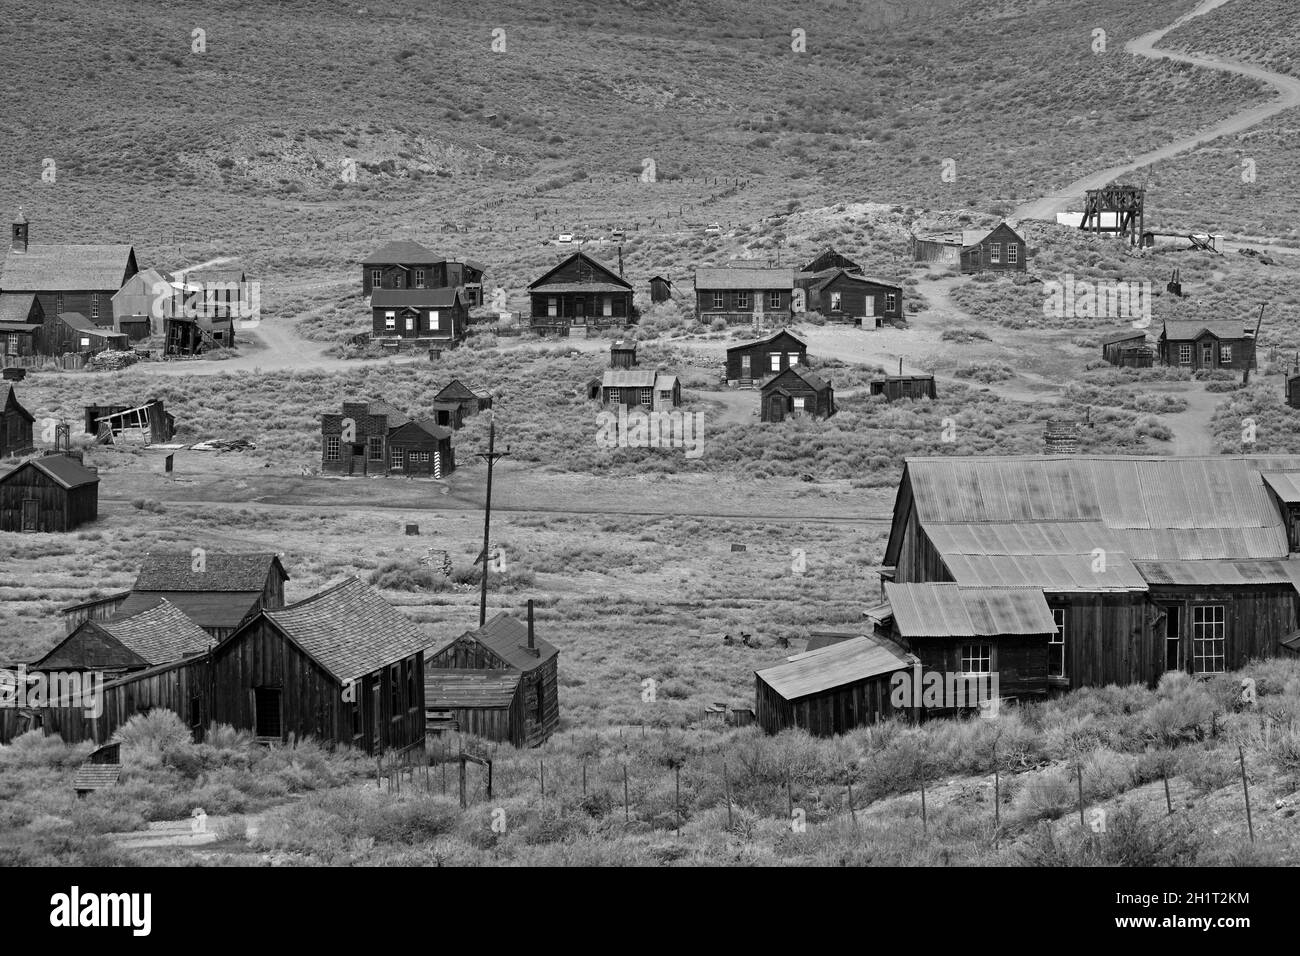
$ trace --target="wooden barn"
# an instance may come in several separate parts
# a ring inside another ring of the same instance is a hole
[[[28,459],[0,479],[0,531],[29,532],[67,532],[97,518],[99,477],[74,458],[63,456],[46,456]]]
[[[708,323],[720,319],[728,323],[787,323],[793,319],[794,271],[788,268],[698,267],[694,280],[697,319]]]
[[[1014,229],[1004,221],[992,230],[982,234],[978,231],[963,231],[963,245],[960,251],[961,272],[968,274],[988,271],[997,272],[1027,271],[1027,247],[1024,238]]]
[[[129,244],[36,244],[30,242],[30,224],[20,210],[11,228],[11,245],[0,267],[0,290],[8,294],[32,294],[39,300],[43,314],[49,321],[70,313],[83,314],[94,326],[111,328],[113,324],[112,298],[138,270],[134,249]]]
[[[836,408],[832,384],[804,366],[791,366],[766,382],[761,388],[760,420],[764,422],[777,422],[796,417],[828,418],[835,414]]]
[[[44,327],[45,315],[39,299],[34,293],[0,293],[0,367],[21,366],[32,356],[45,354],[44,339]]]
[[[912,667],[912,659],[892,642],[878,638],[859,636],[788,657],[784,662],[755,672],[757,723],[770,735],[790,728],[799,728],[814,736],[832,736],[890,717],[894,711],[891,703],[890,682],[894,673]]]
[[[211,720],[252,731],[258,739],[278,741],[309,736],[333,744],[345,744],[372,754],[413,747],[423,748],[425,718],[423,649],[429,638],[372,588],[353,576],[304,600],[276,609],[264,608],[211,650]]]
[[[438,732],[449,729],[522,748],[540,746],[555,732],[559,721],[557,648],[535,636],[531,600],[526,624],[505,613],[499,613],[480,628],[466,632],[447,645],[426,653],[424,680],[428,730]]]
[[[414,340],[432,345],[456,345],[463,339],[468,321],[468,306],[461,288],[376,289],[371,296],[373,335],[375,339],[391,338]]]
[[[910,375],[898,374],[872,380],[869,384],[871,396],[882,395],[889,401],[895,401],[903,399],[919,399],[924,398],[935,399],[937,395],[934,376],[930,374],[920,374]]]
[[[1256,368],[1256,341],[1252,332],[1246,329],[1238,322],[1219,320],[1173,320],[1165,319],[1157,345],[1157,353],[1161,364],[1198,370],[1205,369],[1224,369],[1243,370]]]
[[[161,399],[153,398],[139,406],[116,405],[84,405],[84,428],[86,434],[94,435],[99,442],[107,444],[131,442],[147,445],[171,442],[175,432],[175,416],[165,411],[164,404]]]
[[[565,327],[596,325],[627,325],[636,321],[632,286],[619,275],[583,252],[575,252],[528,286],[532,324]]]
[[[1045,676],[1051,689],[1156,682],[1165,671],[1180,670],[1196,675],[1220,673],[1277,653],[1278,644],[1297,630],[1297,564],[1293,555],[1300,547],[1300,456],[1141,457],[1073,455],[1043,456],[908,458],[900,484],[881,573],[883,583],[953,583],[962,588],[1015,588],[1023,595],[1040,593],[1056,624],[1056,637],[1048,643],[1045,675],[1031,671],[1039,657],[1018,659],[1018,680],[1034,682]]]
[[[382,401],[344,402],[342,414],[326,414],[322,416],[322,469],[327,472],[345,475],[398,475],[441,478],[455,470],[455,459],[451,441],[452,429],[439,425],[434,418],[414,420]]]
[[[672,283],[668,278],[661,275],[655,275],[649,281],[651,303],[657,303],[671,300],[672,294]]]
[[[34,449],[33,432],[34,416],[19,403],[15,389],[7,383],[0,383],[0,458],[13,457],[29,453]]]
[[[726,378],[728,385],[747,387],[796,365],[806,366],[808,362],[807,347],[804,342],[788,331],[782,330],[768,338],[731,347],[726,350]]]
[[[127,672],[142,670],[205,652],[215,639],[165,598],[156,598],[151,605],[137,611],[116,614],[101,620],[85,619],[51,650],[29,666],[33,671],[67,671],[94,670],[117,677]]]
[[[637,342],[633,339],[619,339],[611,342],[610,351],[610,367],[614,369],[633,369],[637,364]]]
[[[602,405],[624,405],[630,407],[639,406],[651,411],[667,410],[681,406],[681,390],[680,381],[676,375],[661,371],[634,369],[612,369],[604,372],[602,379],[592,384],[597,394],[592,396],[600,401]]]
[[[828,320],[846,322],[861,326],[881,327],[885,322],[901,321],[903,317],[903,295],[901,286],[866,277],[843,269],[833,269],[826,272],[814,273],[803,279],[796,278],[797,285],[805,290],[807,309],[821,313]]]
[[[1144,330],[1128,328],[1105,334],[1101,337],[1102,358],[1113,365],[1131,367],[1151,367],[1153,351],[1146,345],[1146,334]]]

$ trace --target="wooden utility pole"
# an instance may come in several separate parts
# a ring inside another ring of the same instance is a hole
[[[496,453],[494,449],[495,425],[494,418],[491,418],[489,428],[489,447],[487,453],[479,453],[477,457],[486,460],[488,465],[486,489],[484,532],[483,541],[480,604],[480,627],[485,626],[486,618],[487,587],[490,557],[489,553],[491,502],[493,467],[497,459],[509,456],[509,445],[504,453]]]

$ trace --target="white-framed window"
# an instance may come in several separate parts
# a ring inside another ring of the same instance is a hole
[[[1066,608],[1053,608],[1052,612],[1057,631],[1049,637],[1048,648],[1048,677],[1061,678],[1065,677],[1065,654]]]
[[[382,288],[382,269],[372,269],[371,274],[371,280],[372,288]]]
[[[368,456],[370,461],[382,461],[384,457],[383,438],[380,436],[370,436],[368,440]]]
[[[436,331],[440,329],[440,311],[438,310],[430,309],[428,317],[428,326],[430,331]]]
[[[1229,365],[1232,361],[1232,346],[1228,344],[1220,344],[1220,364]]]
[[[1193,674],[1214,674],[1223,673],[1225,669],[1225,638],[1226,634],[1224,605],[1201,605],[1193,607],[1192,630]]]
[[[1180,621],[1182,609],[1180,605],[1171,605],[1164,607],[1165,617],[1165,670],[1179,670],[1181,666],[1180,640],[1181,636]]]
[[[403,288],[404,282],[402,273],[399,272],[394,274],[393,279],[393,288],[398,289]]]
[[[414,270],[414,287],[418,289],[423,289],[425,286],[425,270],[421,269]]]
[[[1002,259],[1002,244],[999,242],[990,243],[990,263],[1001,263]]]
[[[1192,348],[1191,344],[1179,344],[1179,364],[1188,365],[1192,364]]]
[[[770,371],[775,372],[779,372],[781,369],[781,352],[772,352],[769,357],[770,365]]]
[[[90,306],[91,316],[90,316],[92,320],[97,320],[99,316],[100,297],[98,293],[92,293]]]
[[[653,389],[650,387],[644,387],[639,390],[639,403],[644,406],[649,407],[652,405],[653,395]]]
[[[418,451],[414,450],[409,453],[408,459],[411,464],[427,464],[431,454],[427,451]]]
[[[712,293],[712,308],[716,310],[722,310],[724,307],[724,301],[725,297],[723,292],[716,291]]]
[[[792,408],[794,412],[800,414],[804,412],[806,400],[804,396],[796,396],[792,398]]]
[[[547,317],[558,317],[558,297],[548,297],[547,302]]]
[[[340,437],[327,437],[325,441],[325,459],[331,461],[337,461],[340,457]]]
[[[1007,260],[1008,264],[1018,264],[1019,243],[1012,242],[1008,242],[1007,247]]]
[[[787,367],[793,367],[799,365],[799,354],[795,352],[787,353]]]
[[[395,468],[404,468],[406,452],[404,448],[390,448],[390,467]]]
[[[736,310],[747,310],[751,307],[749,295],[748,291],[737,291],[735,304]]]
[[[778,289],[777,291],[770,291],[768,295],[768,305],[769,309],[779,309],[781,306],[781,293]]]
[[[385,329],[388,331],[396,331],[396,319],[395,312],[391,311],[387,311],[385,314]]]
[[[961,645],[960,652],[960,668],[963,673],[990,673],[992,669],[992,645],[985,643],[971,643]]]
[[[830,310],[833,312],[838,312],[842,310],[842,293],[838,292],[832,292],[830,295]]]
[[[663,389],[659,391],[659,397],[661,402],[670,402],[672,399],[672,391],[669,389]]]
[[[55,300],[55,310],[56,316],[62,313],[63,309],[64,301],[63,293],[56,293]]]
[[[895,312],[897,305],[897,295],[894,293],[885,293],[885,312]]]
[[[607,404],[621,404],[621,388],[609,388],[607,391]]]

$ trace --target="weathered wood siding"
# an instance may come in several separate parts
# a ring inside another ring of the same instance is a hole
[[[766,733],[773,734],[798,726],[814,736],[833,736],[887,718],[893,713],[890,697],[891,674],[885,674],[791,701],[786,700],[756,675],[756,720]]]
[[[0,531],[22,531],[23,501],[30,499],[37,501],[37,526],[35,530],[39,532],[66,532],[95,519],[97,515],[98,482],[71,489],[64,488],[29,463],[25,463],[0,480]]]

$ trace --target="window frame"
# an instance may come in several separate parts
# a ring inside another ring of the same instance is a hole
[[[897,293],[885,293],[885,311],[893,313],[897,307]]]
[[[1066,647],[1067,607],[1051,607],[1051,611],[1056,625],[1056,633],[1049,635],[1048,646],[1048,665],[1047,672],[1049,679],[1066,679]],[[1059,647],[1059,672],[1055,667],[1053,657]]]
[[[1015,242],[1007,242],[1007,264],[1018,264],[1019,260],[1019,244]]]
[[[781,372],[781,358],[783,353],[778,351],[769,353],[769,372]]]
[[[959,645],[958,652],[958,658],[959,674],[988,674],[993,672],[993,643],[976,641]],[[976,670],[971,670],[968,664],[984,664],[984,669]],[[972,650],[977,652],[973,654],[967,652]]]
[[[1178,345],[1179,353],[1179,359],[1178,364],[1183,365],[1191,365],[1194,357],[1193,345],[1189,343],[1181,343]]]
[[[1002,242],[989,242],[989,260],[990,264],[1002,264]]]
[[[723,292],[719,291],[714,291],[712,294],[712,310],[723,310],[725,307],[725,296]]]
[[[373,435],[368,437],[367,444],[367,460],[374,462],[381,462],[385,460],[384,440],[382,436],[377,436]]]
[[[382,268],[375,268],[371,270],[371,282],[372,290],[376,288],[382,288],[383,272]]]
[[[389,451],[389,465],[390,469],[396,469],[398,468],[405,469],[406,465],[406,449],[401,447],[396,447],[390,446]]]
[[[1192,673],[1197,676],[1210,676],[1226,673],[1226,609],[1224,604],[1198,604],[1192,606],[1191,635]],[[1220,667],[1216,670],[1204,669],[1203,664],[1208,661],[1212,664],[1217,661]],[[1210,636],[1202,636],[1203,629],[1210,629]]]
[[[782,293],[780,290],[774,290],[768,292],[768,308],[771,310],[780,309],[782,305],[781,299]]]
[[[325,441],[325,460],[330,461],[336,461],[340,460],[341,452],[341,436],[326,436]]]
[[[1219,365],[1232,364],[1232,345],[1228,344],[1220,343],[1219,352]]]

